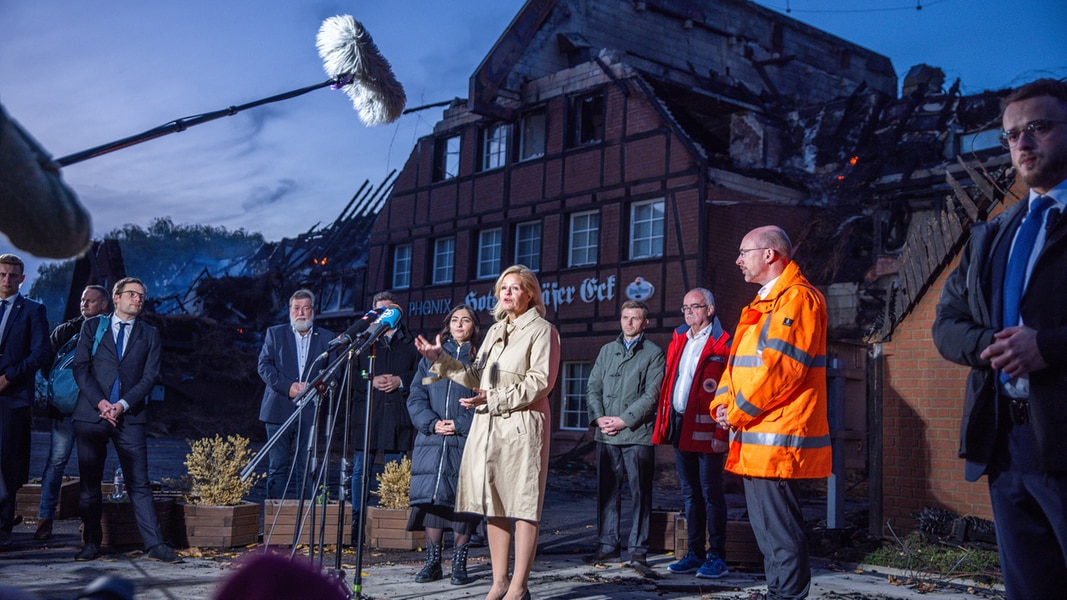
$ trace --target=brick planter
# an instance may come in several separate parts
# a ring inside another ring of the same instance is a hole
[[[174,514],[184,522],[184,528],[176,528],[183,537],[174,541],[178,546],[211,547],[230,547],[254,544],[258,541],[260,506],[256,503],[245,501],[235,506],[218,506],[178,503]]]
[[[410,508],[401,510],[376,507],[367,507],[366,522],[366,533],[368,546],[372,548],[385,549],[416,550],[425,546],[425,531],[407,531],[406,527],[410,516]]]
[[[75,477],[64,477],[60,489],[56,511],[54,519],[65,519],[77,517],[79,510],[80,480]],[[19,490],[16,499],[16,514],[28,519],[37,519],[40,503],[41,483],[24,484]]]
[[[298,500],[288,500],[266,499],[264,503],[264,543],[269,537],[271,545],[290,545],[298,523]],[[325,540],[327,544],[335,544],[339,506],[337,502],[332,502],[325,506],[326,516]],[[309,544],[311,527],[315,526],[315,539],[319,540],[319,525],[324,507],[316,504],[316,523],[312,524],[309,517],[305,522],[304,528],[298,541],[299,544]],[[352,513],[350,504],[345,502],[345,519],[343,529],[343,544],[351,544]],[[305,501],[304,508],[305,515],[310,512],[311,503]]]

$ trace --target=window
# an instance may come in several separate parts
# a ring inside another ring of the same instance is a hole
[[[396,289],[409,288],[411,283],[412,248],[411,244],[398,245],[394,248],[393,267],[393,274],[392,287]]]
[[[478,250],[477,279],[484,279],[497,277],[501,271],[501,259],[502,237],[501,229],[498,228],[484,231],[479,234]]]
[[[589,421],[586,400],[586,388],[592,364],[587,362],[564,362],[564,370],[561,429],[579,429],[584,430],[588,429]]]
[[[448,237],[435,240],[434,246],[432,284],[439,284],[451,283],[453,281],[455,248],[455,237]]]
[[[603,138],[604,126],[604,99],[603,94],[598,93],[576,97],[572,100],[571,115],[572,122],[570,142],[572,146],[578,146],[600,142]]]
[[[635,203],[631,206],[630,238],[630,259],[637,259],[659,257],[663,255],[664,233],[664,200],[654,200]]]
[[[521,120],[521,126],[519,160],[524,160],[544,156],[546,151],[546,110],[542,108],[526,113]]]
[[[515,237],[515,263],[525,265],[535,272],[539,271],[541,254],[541,222],[536,222],[519,224],[516,228]]]
[[[460,143],[460,138],[459,134],[444,138],[439,138],[435,141],[434,154],[434,162],[433,181],[441,181],[453,178],[459,175]]]
[[[570,232],[568,266],[580,266],[596,264],[598,257],[599,229],[599,213],[595,211],[584,212],[572,214],[570,218]]]
[[[506,164],[509,133],[508,124],[493,124],[482,130],[481,157],[481,171],[502,167]]]

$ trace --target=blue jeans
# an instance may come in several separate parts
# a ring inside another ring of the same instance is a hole
[[[351,489],[352,495],[349,500],[352,504],[353,515],[359,513],[362,507],[362,493],[363,495],[362,475],[364,459],[364,453],[361,451],[355,451],[353,457],[353,467],[351,481]],[[368,476],[370,483],[370,487],[374,490],[377,486],[375,476],[384,471],[384,466],[380,467],[373,463],[376,452],[370,454],[371,460],[371,468]],[[400,452],[395,453],[385,452],[385,464],[394,461],[398,462],[405,456]]]
[[[269,461],[266,484],[267,490],[266,497],[271,499],[292,498],[300,498],[299,491],[303,482],[312,419],[299,419],[285,432],[270,449],[268,457]],[[265,423],[266,434],[270,440],[281,428],[281,424]],[[303,498],[311,498],[306,492],[312,489],[314,482],[308,481]],[[291,473],[292,480],[288,481]]]
[[[54,519],[59,499],[59,495],[65,468],[69,460],[75,441],[72,418],[65,415],[62,419],[51,419],[50,448],[42,478],[41,493],[38,515],[38,519]]]
[[[722,476],[725,454],[717,454],[681,451],[675,448],[676,468],[684,501],[689,549],[702,559],[706,557],[705,542],[709,547],[710,551],[725,560],[725,540],[727,521],[727,508],[723,486]],[[708,534],[705,538],[705,527]]]

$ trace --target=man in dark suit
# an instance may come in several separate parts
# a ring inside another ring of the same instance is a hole
[[[81,393],[73,414],[81,480],[80,512],[83,523],[85,545],[75,558],[80,561],[97,559],[102,538],[101,518],[102,512],[101,484],[109,439],[113,443],[122,469],[140,534],[151,559],[171,563],[183,562],[164,542],[156,516],[148,475],[146,437],[147,399],[159,375],[161,343],[158,331],[139,318],[146,296],[146,288],[139,279],[125,278],[115,283],[113,290],[114,313],[110,317],[103,315],[86,320],[81,331],[72,370]],[[106,329],[94,351],[97,330],[103,320]]]
[[[295,291],[289,301],[290,322],[272,327],[267,330],[258,363],[258,372],[266,385],[258,418],[264,422],[268,439],[280,433],[282,424],[296,411],[295,400],[304,392],[308,384],[327,363],[317,360],[327,349],[333,333],[314,325],[314,294],[307,289]],[[283,498],[288,490],[299,490],[304,480],[304,467],[315,414],[314,402],[308,401],[295,421],[270,449],[267,479],[267,498]],[[294,483],[288,486],[290,472]],[[312,487],[309,481],[304,494]]]
[[[28,478],[29,434],[35,374],[37,370],[51,360],[46,311],[43,305],[20,295],[19,288],[25,278],[23,260],[12,254],[2,254],[0,258],[0,550],[10,547],[17,490]]]

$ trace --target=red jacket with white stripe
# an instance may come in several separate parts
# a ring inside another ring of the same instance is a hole
[[[679,365],[688,337],[689,325],[683,325],[675,330],[667,351],[665,376],[660,391],[655,428],[653,432],[652,442],[656,444],[669,444],[676,439],[678,450],[694,452],[717,453],[712,448],[712,439],[727,440],[729,432],[717,426],[708,409],[718,387],[730,346],[730,334],[724,331],[718,319],[713,317],[708,339],[699,358],[682,422],[681,432],[671,432],[671,424],[676,420],[671,400]],[[717,452],[725,452],[725,442],[722,449]]]

